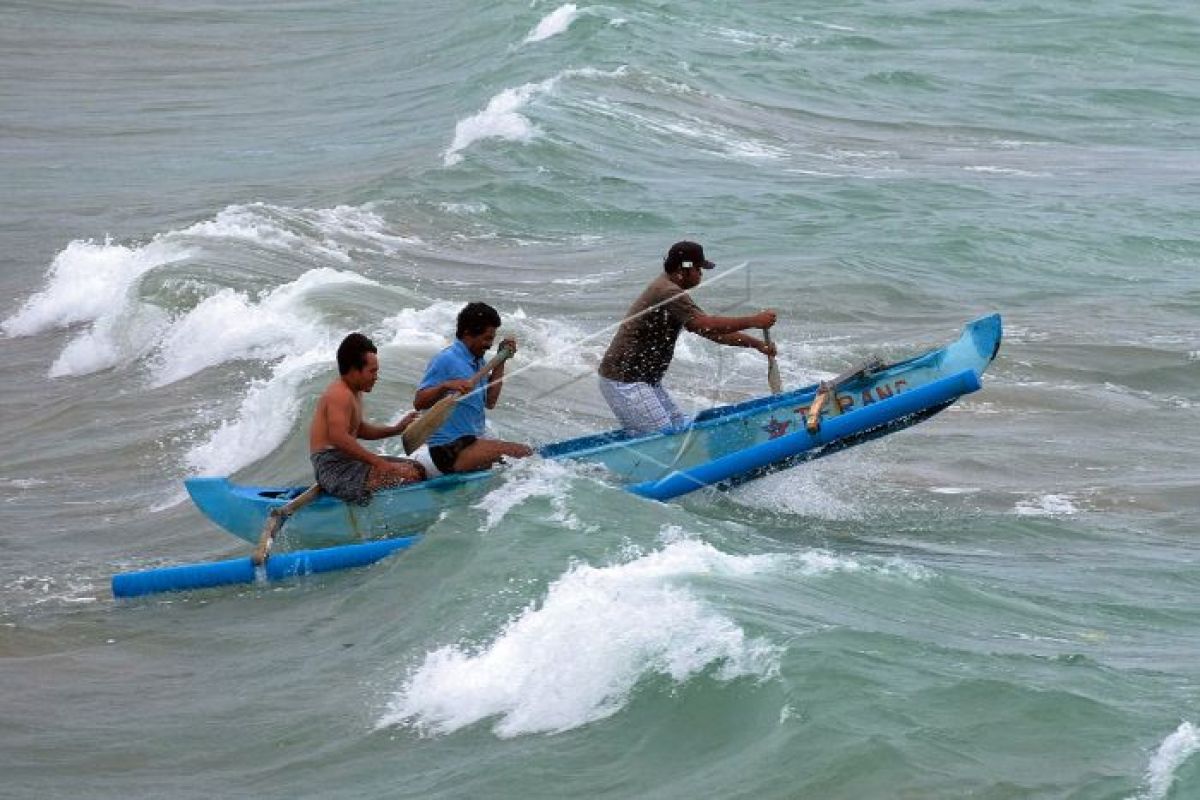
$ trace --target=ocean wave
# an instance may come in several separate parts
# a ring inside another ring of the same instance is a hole
[[[624,73],[624,67],[608,72],[593,68],[567,69],[542,81],[526,83],[518,87],[506,88],[491,98],[485,108],[475,114],[458,121],[451,144],[443,154],[443,166],[454,166],[463,160],[462,151],[479,141],[490,139],[499,139],[508,141],[527,142],[537,137],[538,129],[521,111],[537,97],[552,93],[563,80],[576,77],[589,78],[615,77]]]
[[[1045,516],[1049,517],[1068,516],[1076,514],[1080,511],[1075,504],[1075,498],[1068,494],[1044,494],[1036,497],[1022,500],[1015,504],[1014,513],[1020,516]]]
[[[420,240],[388,232],[385,220],[369,208],[292,209],[259,203],[229,206],[211,219],[158,235],[143,245],[73,241],[55,258],[48,271],[45,288],[28,299],[17,312],[0,324],[7,337],[28,336],[87,323],[91,325],[71,339],[48,371],[51,377],[80,376],[135,362],[157,352],[161,362],[173,364],[178,376],[173,378],[169,369],[155,381],[159,385],[190,373],[181,363],[187,359],[164,352],[160,339],[196,355],[202,342],[189,340],[196,334],[234,336],[256,329],[260,338],[270,329],[267,320],[238,318],[238,311],[291,313],[295,308],[290,292],[304,293],[321,280],[311,276],[275,298],[257,302],[226,287],[182,315],[169,307],[179,298],[141,298],[140,285],[151,272],[209,256],[232,243],[241,243],[317,263],[332,261],[348,264],[354,249],[367,247],[386,254]]]
[[[899,577],[915,581],[924,581],[932,579],[936,574],[931,569],[899,557],[861,559],[835,553],[831,551],[818,549],[804,552],[791,557],[790,561],[795,564],[800,574],[806,577],[822,576],[838,573],[859,573],[892,577]]]
[[[269,378],[252,380],[234,418],[223,421],[206,439],[190,448],[183,460],[193,473],[201,475],[221,475],[230,474],[268,455],[281,445],[291,433],[301,409],[301,386],[329,368],[330,356],[336,343],[331,339],[327,345],[315,347],[297,355],[287,356],[275,365]]]
[[[5,334],[11,337],[31,336],[84,323],[91,323],[90,328],[69,342],[48,370],[51,377],[86,374],[118,365],[128,353],[137,358],[149,351],[155,338],[165,321],[165,313],[138,303],[135,297],[138,281],[150,271],[190,257],[192,250],[177,242],[157,240],[140,247],[124,246],[107,240],[102,244],[90,241],[73,241],[55,257],[48,271],[46,288],[30,297],[17,312],[0,324]]]
[[[334,331],[322,323],[319,315],[308,303],[312,295],[325,289],[354,284],[374,287],[379,284],[355,273],[319,267],[305,273],[296,280],[254,297],[229,288],[221,289],[172,322],[162,337],[154,361],[152,384],[159,387],[181,380],[211,366],[242,359],[270,361],[301,351],[323,348],[328,352],[336,344]]]
[[[1164,800],[1168,795],[1180,766],[1200,748],[1200,732],[1194,724],[1185,721],[1171,734],[1165,738],[1151,758],[1145,773],[1144,780],[1145,791],[1129,798],[1129,800]]]
[[[679,685],[706,673],[723,682],[745,677],[763,680],[778,672],[779,650],[767,641],[748,636],[738,624],[686,586],[687,579],[707,575],[746,576],[772,569],[779,561],[771,556],[732,556],[700,541],[688,539],[668,543],[660,550],[607,567],[576,565],[550,586],[544,599],[515,616],[489,645],[476,649],[450,644],[429,652],[395,695],[377,726],[410,725],[425,735],[445,735],[487,719],[496,719],[492,731],[501,738],[572,730],[615,714],[625,707],[637,683],[652,675],[662,675]]]
[[[524,44],[539,42],[565,32],[575,20],[580,16],[580,12],[575,4],[569,3],[559,7],[544,17],[534,29],[526,37],[523,42]]]
[[[483,532],[494,530],[508,515],[511,511],[532,499],[543,498],[549,501],[552,509],[551,520],[563,528],[574,531],[594,528],[581,522],[572,510],[569,503],[571,482],[580,472],[580,467],[569,462],[543,459],[535,457],[517,460],[502,472],[502,484],[485,495],[473,508],[485,512],[486,518],[479,528]]]

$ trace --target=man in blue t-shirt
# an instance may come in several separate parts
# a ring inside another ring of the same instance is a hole
[[[448,394],[455,393],[463,395],[446,423],[431,435],[428,441],[430,457],[437,469],[443,473],[462,472],[489,468],[505,456],[524,457],[532,455],[532,448],[522,444],[483,437],[485,432],[485,408],[494,408],[501,392],[504,369],[503,361],[481,380],[477,390],[470,380],[484,365],[484,355],[493,345],[501,320],[497,310],[482,302],[471,302],[457,316],[456,341],[431,360],[414,398],[414,408],[419,411],[426,410]],[[516,352],[516,340],[510,336],[500,344]]]

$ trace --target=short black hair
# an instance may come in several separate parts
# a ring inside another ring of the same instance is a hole
[[[354,370],[360,369],[365,366],[367,353],[377,353],[378,351],[374,343],[365,334],[354,332],[347,335],[340,344],[337,351],[337,362],[340,375],[345,375]]]
[[[498,312],[488,304],[481,302],[470,302],[459,313],[457,318],[456,337],[460,339],[465,335],[475,336],[483,333],[489,328],[499,328],[501,324],[501,318]]]

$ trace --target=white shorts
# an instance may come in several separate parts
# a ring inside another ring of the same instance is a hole
[[[426,472],[426,478],[430,479],[441,476],[443,474],[435,465],[429,453],[428,445],[423,445],[408,456],[422,465]]]
[[[601,393],[626,432],[638,434],[683,428],[689,423],[689,418],[682,413],[662,386],[641,382],[624,383],[607,379],[601,376],[599,380]]]

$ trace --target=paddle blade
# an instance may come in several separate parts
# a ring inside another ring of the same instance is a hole
[[[434,432],[444,425],[454,410],[459,395],[449,395],[439,400],[431,407],[409,425],[401,435],[405,453],[410,454],[422,446]]]
[[[768,382],[769,388],[772,394],[780,394],[782,391],[782,384],[778,366],[775,356],[768,356]],[[764,341],[769,344],[772,342],[771,336],[769,330],[764,328],[763,331]]]

